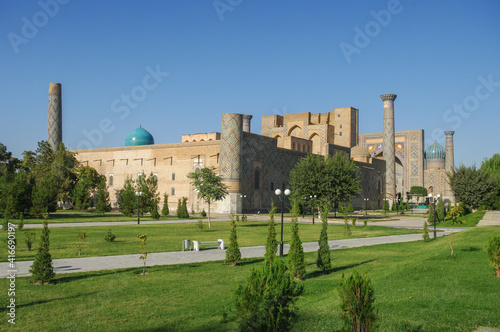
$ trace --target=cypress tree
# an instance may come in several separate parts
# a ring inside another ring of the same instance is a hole
[[[226,257],[225,262],[226,264],[231,266],[235,266],[241,258],[241,253],[239,247],[238,241],[237,240],[236,223],[234,219],[235,218],[231,218],[231,225],[230,242],[227,250],[226,251]]]
[[[389,205],[388,200],[385,199],[383,205],[384,214],[387,214],[387,212],[389,209]]]
[[[55,274],[53,271],[51,255],[49,251],[49,247],[50,243],[49,236],[50,230],[49,232],[47,220],[43,221],[43,227],[41,235],[41,241],[40,246],[34,260],[33,264],[30,269],[34,283],[38,283],[45,284],[50,282],[53,278]]]
[[[182,204],[181,199],[178,199],[177,212],[177,217],[180,219],[182,219]]]
[[[182,200],[181,208],[182,212],[182,219],[188,219],[189,217],[189,213],[187,207],[187,197],[183,197]]]
[[[422,236],[424,241],[428,241],[429,239],[428,226],[426,222],[424,222],[423,231],[423,236]]]
[[[322,210],[322,217],[321,215],[322,222],[322,227],[320,235],[319,243],[319,247],[317,261],[316,263],[318,268],[320,268],[325,274],[331,267],[330,249],[328,242],[328,236],[327,232],[328,224],[327,218],[329,211],[328,207],[325,205]]]
[[[354,209],[352,203],[353,202],[349,202],[348,209],[349,210],[347,210],[350,215],[352,216],[353,211],[354,213]]]
[[[268,235],[266,244],[265,263],[267,265],[271,265],[275,258],[277,253],[278,242],[276,238],[276,234],[274,218],[275,213],[277,208],[274,204],[274,202],[271,203],[271,208],[269,211],[269,216]]]
[[[169,215],[168,198],[169,195],[165,193],[164,196],[164,203],[162,208],[162,212],[161,212],[163,216],[167,216]]]
[[[154,219],[158,220],[160,217],[160,215],[158,211],[158,206],[156,202],[154,202],[152,203],[151,212],[151,217]]]
[[[445,210],[444,203],[442,197],[439,197],[438,204],[437,202],[436,209],[436,213],[437,221],[440,222],[444,221],[445,214]]]
[[[101,181],[98,186],[97,189],[97,195],[96,212],[101,213],[103,213],[111,211],[111,206],[110,202],[109,193],[107,189],[106,188],[105,181]]]
[[[435,214],[434,205],[431,201],[429,204],[428,215],[427,222],[429,225],[433,225],[434,223]]]
[[[288,253],[288,260],[287,264],[289,270],[296,280],[299,280],[304,278],[306,271],[306,267],[304,253],[301,240],[299,234],[298,221],[297,223],[298,217],[294,210],[292,216],[291,238],[290,249]]]

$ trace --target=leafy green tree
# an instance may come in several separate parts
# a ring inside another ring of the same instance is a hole
[[[274,202],[271,202],[271,208],[269,212],[268,237],[266,242],[265,263],[267,265],[271,265],[276,258],[278,242],[276,238],[276,232],[274,218],[275,213],[277,208],[274,204]]]
[[[208,205],[208,218],[209,228],[211,227],[210,214],[210,204],[215,201],[223,200],[227,195],[227,186],[222,182],[222,178],[215,173],[215,167],[204,167],[198,172],[191,172],[186,176],[193,181],[191,182],[198,194],[198,198],[203,199]]]
[[[500,209],[500,154],[496,153],[489,159],[485,158],[481,164],[481,171],[490,174],[495,177],[496,177],[497,181],[497,187],[496,194],[491,197],[487,202],[486,200],[484,207],[485,209],[498,210]]]
[[[226,251],[226,256],[225,263],[232,266],[235,266],[241,258],[241,253],[239,247],[239,245],[237,239],[236,223],[234,219],[235,218],[231,218],[231,231],[229,241],[229,245]]]
[[[428,193],[426,188],[421,186],[412,186],[410,190],[410,195],[411,195],[417,198],[417,204],[419,200],[422,196],[425,199],[427,197]]]
[[[265,265],[262,270],[253,269],[251,273],[247,278],[245,284],[238,286],[235,292],[235,309],[240,331],[287,331],[291,329],[294,318],[298,309],[295,303],[303,292],[303,288],[302,284],[294,280],[293,276],[287,269],[285,264],[280,260],[276,260],[270,265]]]
[[[321,215],[322,223],[321,233],[320,234],[318,254],[316,264],[319,269],[324,273],[325,273],[331,268],[331,264],[330,249],[328,242],[328,235],[327,231],[328,227],[328,216],[329,210],[327,205],[323,206]]]
[[[119,191],[119,199],[118,201],[121,213],[129,217],[133,215],[135,211],[137,205],[136,200],[137,200],[134,186],[134,182],[131,178],[127,177],[124,184],[123,188]]]
[[[96,212],[99,213],[103,213],[111,211],[111,205],[109,195],[109,193],[106,187],[106,181],[104,177],[102,177],[100,182],[97,187],[97,195]]]
[[[53,278],[55,274],[53,270],[52,264],[52,260],[49,248],[50,244],[49,233],[50,233],[46,219],[43,224],[43,227],[41,235],[41,241],[40,246],[36,255],[33,263],[30,269],[30,273],[32,274],[32,278],[35,283],[39,283],[44,284],[49,283]]]
[[[442,196],[440,196],[437,203],[436,208],[436,217],[438,222],[440,222],[444,221],[445,215],[446,215],[445,212],[444,202],[443,201]]]
[[[476,209],[490,200],[497,194],[498,186],[498,181],[496,177],[489,172],[478,170],[475,165],[468,167],[461,165],[452,174],[448,173],[449,182],[457,200],[460,202],[465,204],[473,209]]]
[[[169,214],[168,199],[169,195],[165,193],[164,194],[164,201],[162,209],[162,215],[164,216],[168,216]]]
[[[340,309],[344,324],[344,331],[371,331],[375,329],[376,314],[374,304],[375,300],[374,291],[371,281],[367,276],[367,272],[362,276],[358,273],[356,269],[353,269],[352,275],[345,278],[343,273],[338,286],[338,292],[341,299]]]
[[[336,153],[335,155],[326,158],[315,154],[310,154],[304,159],[298,162],[290,173],[290,183],[293,194],[293,197],[299,198],[317,195],[320,205],[346,201],[351,197],[356,197],[360,192],[360,185],[359,170],[355,167],[355,163],[349,159],[348,155],[344,153]]]
[[[158,183],[157,178],[152,172],[147,176],[143,173],[136,182],[136,190],[142,193],[139,198],[139,210],[141,215],[144,213],[149,213],[153,214],[153,210],[156,208],[157,211],[160,200],[158,190]],[[156,214],[158,213],[156,210]]]
[[[87,209],[90,204],[91,196],[97,189],[100,183],[103,181],[105,182],[105,177],[101,175],[93,168],[89,166],[81,166],[76,169],[76,181],[74,187],[73,186],[72,199],[73,203],[76,209],[81,211]]]
[[[297,280],[303,279],[306,273],[306,269],[305,258],[301,240],[300,241],[298,222],[298,214],[295,209],[292,209],[292,218],[291,235],[291,239],[290,248],[287,257],[287,265],[290,272],[294,277]],[[294,204],[296,201],[298,204],[298,200],[294,200]]]
[[[50,167],[50,172],[53,177],[55,187],[57,191],[57,200],[63,202],[69,202],[77,179],[76,170],[79,164],[73,152],[67,150],[63,143],[60,143],[58,150],[54,152],[52,161]]]
[[[56,209],[57,196],[57,192],[54,186],[53,187],[54,182],[52,176],[48,174],[38,179],[36,184],[33,189],[32,198],[32,206],[30,214],[38,218],[40,218],[44,212],[54,212]]]

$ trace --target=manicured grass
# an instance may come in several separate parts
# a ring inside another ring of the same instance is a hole
[[[161,224],[149,225],[130,225],[75,227],[50,227],[50,251],[53,259],[62,258],[78,257],[77,242],[77,233],[86,232],[88,237],[83,241],[82,257],[118,255],[139,253],[140,241],[136,235],[148,233],[148,250],[152,252],[181,251],[182,240],[187,239],[201,241],[214,241],[221,238],[228,244],[231,227],[229,221],[212,222],[212,227],[208,229],[208,223],[204,221],[204,229],[200,231],[196,223]],[[268,222],[263,221],[249,222],[243,223],[237,223],[238,240],[239,246],[254,246],[266,244],[268,229]],[[33,260],[36,254],[40,239],[41,229],[25,229],[16,231],[17,245],[16,260]],[[351,238],[357,238],[414,233],[418,231],[376,226],[370,226],[366,228],[359,221],[356,228],[351,227],[352,233]],[[321,224],[300,224],[300,235],[303,242],[318,241],[321,228]],[[345,238],[344,226],[329,225],[329,240]],[[25,242],[25,232],[36,232],[36,239],[30,252]],[[284,242],[288,243],[291,238],[291,224],[284,223]],[[117,239],[113,242],[106,242],[104,238],[110,228]],[[0,248],[6,248],[6,242],[7,232],[0,232]],[[7,250],[0,250],[0,261],[7,261]],[[276,224],[276,231],[280,234],[280,225]]]
[[[92,222],[105,222],[128,221],[137,221],[137,215],[129,217],[118,213],[109,213],[101,214],[89,212],[65,211],[67,212],[59,212],[51,213],[48,220],[49,225],[53,223],[69,223]],[[32,218],[27,215],[24,219],[24,224],[39,224],[43,222],[43,219]],[[177,215],[170,215],[168,216],[161,216],[159,220],[178,220]],[[150,215],[145,215],[140,218],[140,220],[148,221],[155,220],[150,217]],[[10,221],[17,224],[19,223],[19,219],[11,218]],[[206,219],[203,217],[193,216],[188,219]]]
[[[500,226],[469,229],[453,236],[455,257],[451,259],[447,238],[440,238],[434,241],[391,244],[331,251],[333,267],[329,274],[321,275],[314,264],[316,253],[306,254],[307,276],[304,282],[304,293],[297,303],[300,310],[292,331],[339,331],[342,325],[339,315],[339,300],[336,287],[343,273],[350,274],[354,266],[362,273],[367,271],[375,290],[379,331],[472,331],[479,326],[500,327],[500,282],[489,265],[483,248],[489,236],[500,233]],[[13,331],[225,331],[235,331],[237,327],[231,310],[234,290],[247,276],[252,268],[262,268],[262,259],[250,259],[235,267],[224,266],[222,262],[215,262],[146,268],[150,275],[140,276],[141,268],[73,274],[57,275],[54,285],[41,286],[29,284],[27,278],[16,278],[16,325],[8,328]],[[1,327],[8,326],[6,308],[9,298],[3,295],[0,300]],[[8,279],[1,279],[0,286],[4,291],[8,288]]]
[[[457,219],[463,222],[462,223],[458,223],[455,225],[452,224],[452,220],[450,220],[444,221],[438,224],[437,225],[441,227],[472,227],[476,226],[478,222],[482,220],[486,212],[487,211],[476,211],[478,212],[468,214]]]

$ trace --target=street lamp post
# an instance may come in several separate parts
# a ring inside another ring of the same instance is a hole
[[[311,202],[312,208],[312,224],[315,224],[315,202],[317,195],[310,195]]]
[[[242,217],[244,217],[244,212],[243,203],[244,199],[248,196],[246,195],[240,195],[240,198],[242,198]]]
[[[437,193],[436,198],[433,199],[433,196],[431,192],[430,194],[428,194],[429,199],[432,200],[433,208],[433,214],[434,232],[434,240],[436,237],[436,201],[440,198],[440,194],[438,194]]]
[[[137,224],[140,224],[139,205],[139,200],[140,196],[144,193],[138,191],[136,192],[137,202]]]
[[[365,216],[367,216],[367,212],[368,206],[369,198],[364,198],[365,206]]]
[[[280,198],[281,202],[281,236],[280,249],[279,256],[282,257],[283,255],[283,231],[284,213],[284,206],[285,196],[289,196],[292,192],[288,189],[286,189],[282,192],[280,189],[276,189],[275,194]]]

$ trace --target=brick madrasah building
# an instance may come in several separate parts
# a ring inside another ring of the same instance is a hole
[[[270,208],[271,200],[276,198],[274,191],[288,186],[288,175],[298,161],[311,153],[327,156],[340,152],[346,152],[360,169],[361,183],[361,194],[351,200],[355,208],[361,208],[364,201],[368,201],[368,207],[381,208],[385,197],[391,202],[399,197],[405,199],[412,186],[422,186],[435,195],[440,193],[444,199],[455,200],[445,173],[454,170],[453,143],[453,131],[446,131],[446,149],[436,142],[424,150],[424,133],[423,129],[400,131],[395,131],[394,120],[394,101],[397,96],[392,94],[381,95],[384,115],[383,133],[359,134],[359,110],[351,107],[335,108],[330,112],[313,114],[309,112],[262,116],[261,135],[249,132],[252,115],[229,113],[221,114],[221,132],[186,135],[182,135],[181,143],[155,144],[153,136],[142,126],[134,130],[127,136],[123,147],[75,150],[77,159],[81,164],[90,166],[106,177],[112,205],[117,208],[116,193],[122,188],[127,176],[136,179],[139,175],[153,173],[157,178],[160,197],[165,193],[169,195],[168,203],[171,211],[176,211],[178,199],[188,197],[188,208],[196,211],[207,210],[207,205],[199,199],[186,175],[200,168],[214,166],[228,188],[229,195],[222,201],[211,204],[212,212],[235,213],[265,211]],[[61,84],[51,83],[49,89],[48,141],[54,149],[62,139],[62,117]]]

